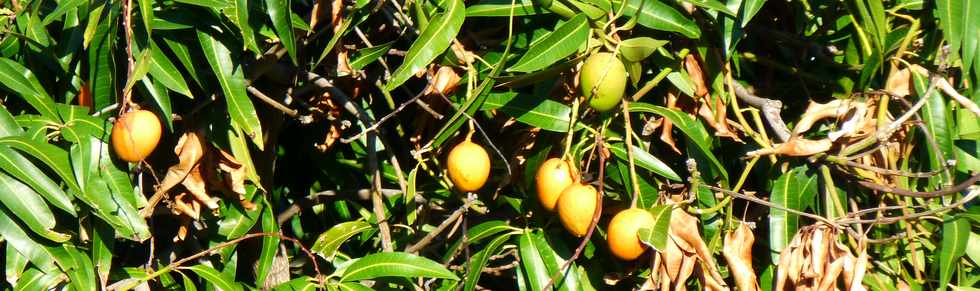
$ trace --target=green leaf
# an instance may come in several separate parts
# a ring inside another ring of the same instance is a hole
[[[384,88],[388,91],[392,91],[417,73],[421,71],[439,55],[445,51],[456,37],[465,19],[465,6],[462,0],[447,0],[443,2],[446,6],[444,12],[434,17],[407,51],[401,66],[397,68]]]
[[[7,246],[12,247],[18,252],[28,258],[32,264],[47,273],[56,271],[59,268],[55,265],[54,256],[47,247],[33,240],[13,219],[14,215],[8,211],[5,207],[0,206],[0,234],[4,239]]]
[[[486,238],[508,230],[514,231],[516,229],[505,221],[499,220],[491,220],[482,223],[469,229],[467,233],[466,240],[467,244],[474,244],[479,242]],[[462,246],[463,241],[462,237],[449,248],[449,251],[444,254],[443,261],[449,260],[450,257],[458,251],[458,248]]]
[[[220,0],[175,0],[175,2],[194,5],[209,8],[220,9],[225,8],[231,5],[230,1]]]
[[[266,8],[280,41],[286,49],[294,65],[297,64],[296,45],[290,18],[290,0],[265,0]],[[247,26],[249,23],[242,23],[243,26]]]
[[[45,91],[31,71],[17,62],[7,58],[0,57],[0,86],[7,88],[21,97],[42,115],[56,120],[60,120],[55,110],[54,103],[52,99]]]
[[[513,5],[511,0],[495,0],[493,1],[482,1],[478,4],[472,5],[466,8],[466,17],[508,17],[513,13],[514,16],[522,16],[544,14],[549,12],[538,5],[531,0],[521,0]]]
[[[31,290],[50,290],[55,288],[58,283],[65,279],[61,273],[50,273],[46,274],[33,268],[31,268],[24,272],[22,277],[16,281],[15,287],[13,290],[17,291],[24,290],[30,291]]]
[[[467,272],[464,278],[464,290],[469,291],[474,290],[477,282],[478,282],[484,268],[488,262],[490,256],[495,255],[506,241],[510,238],[511,234],[507,233],[496,237],[489,243],[485,246],[470,259],[467,266]]]
[[[150,238],[150,232],[145,220],[139,213],[135,205],[131,202],[134,198],[125,196],[134,194],[125,192],[120,193],[112,191],[106,181],[96,175],[90,175],[85,179],[84,190],[75,194],[77,198],[92,208],[95,215],[111,225],[120,236],[137,241],[142,241]],[[87,165],[80,166],[77,172],[88,171],[93,172],[97,170],[106,153],[105,149],[109,145],[97,139],[91,137],[88,141],[77,144],[72,151],[73,163]]]
[[[83,4],[87,2],[86,0],[64,0],[62,1],[58,1],[58,4],[56,8],[45,16],[41,22],[41,26],[44,27],[56,20],[57,20],[67,12],[78,7]]]
[[[43,237],[56,242],[63,242],[68,240],[72,236],[55,231],[56,221],[53,214],[39,194],[26,185],[5,174],[0,173],[0,202],[22,222],[28,226],[35,233]]]
[[[8,245],[4,247],[4,272],[7,282],[16,285],[16,282],[23,276],[28,263],[29,263],[29,259],[18,251],[12,246]]]
[[[168,88],[178,93],[191,98],[194,97],[190,91],[185,79],[176,67],[164,53],[156,44],[157,43],[151,41],[149,50],[151,59],[149,70],[149,74],[156,80],[160,82]]]
[[[636,18],[637,23],[641,25],[652,29],[679,33],[689,38],[694,39],[700,38],[700,30],[695,22],[688,18],[672,7],[658,0],[619,0],[614,1],[615,9],[619,9],[625,2],[625,15]]]
[[[56,146],[49,144],[36,141],[25,137],[18,136],[0,137],[0,145],[5,145],[16,149],[36,158],[45,164],[62,178],[62,180],[68,184],[70,188],[77,192],[81,190],[75,179],[75,177],[72,173],[68,158],[67,152]]]
[[[954,272],[958,265],[957,261],[962,257],[966,250],[967,243],[970,236],[970,226],[969,222],[961,217],[950,217],[944,220],[942,231],[942,238],[941,247],[938,252],[939,276],[939,290],[945,290]]]
[[[337,290],[342,291],[372,291],[375,289],[372,289],[361,284],[356,282],[345,282],[338,285],[337,286]],[[312,289],[315,290],[317,289]]]
[[[546,35],[544,39],[538,41],[512,66],[507,70],[514,72],[530,72],[539,70],[545,68],[570,55],[576,52],[580,46],[588,40],[590,29],[586,18],[584,14],[579,14],[574,17],[560,26],[553,32]]]
[[[156,78],[152,79],[145,77],[141,81],[142,91],[145,91],[144,96],[148,95],[153,99],[161,118],[164,122],[164,124],[169,131],[173,131],[172,108],[169,92],[165,86]]]
[[[140,12],[146,32],[146,34],[148,37],[151,35],[153,28],[153,23],[154,23],[153,19],[155,19],[153,12],[153,0],[139,0],[139,4]]]
[[[220,41],[214,37],[202,31],[197,32],[201,46],[208,61],[223,90],[231,120],[248,135],[260,151],[264,149],[264,140],[261,125],[254,107],[246,92],[245,79],[241,65],[235,64],[230,50]]]
[[[119,21],[118,20],[121,2],[110,2],[104,17],[101,12],[97,15],[90,14],[90,19],[103,17],[102,22],[97,21],[96,26],[92,27],[91,34],[86,29],[86,36],[91,35],[91,37],[85,37],[92,42],[88,47],[88,60],[89,68],[88,75],[92,99],[94,108],[101,109],[117,102],[116,97],[117,93],[116,56],[115,50],[116,46],[116,34]]]
[[[662,252],[666,250],[667,242],[669,235],[670,220],[672,211],[672,206],[668,205],[659,205],[648,210],[652,215],[655,220],[655,222],[652,228],[639,228],[638,235],[641,242],[652,247],[657,251]]]
[[[742,8],[740,12],[740,17],[741,21],[740,26],[745,27],[748,23],[761,9],[767,0],[745,0],[742,4]]]
[[[259,211],[246,211],[238,205],[232,204],[227,204],[221,209],[224,216],[218,223],[218,229],[217,233],[229,240],[238,238],[247,233],[254,225],[258,221],[260,213]]]
[[[316,280],[308,276],[304,276],[292,279],[277,286],[271,289],[277,291],[285,291],[289,290],[296,291],[312,291],[319,290]],[[359,284],[353,283],[349,284],[361,286]],[[368,290],[372,290],[370,288],[362,287]],[[361,289],[353,289],[356,290],[363,290]]]
[[[538,249],[532,241],[531,234],[529,231],[519,237],[519,242],[518,247],[521,267],[528,277],[529,284],[532,290],[544,290],[544,287],[549,280],[551,275],[548,271]]]
[[[114,256],[113,251],[115,239],[113,230],[111,226],[97,220],[93,220],[92,225],[92,233],[91,256],[96,270],[101,282],[104,283],[108,280],[111,269],[112,261]]]
[[[262,240],[262,246],[259,259],[256,263],[256,270],[257,286],[265,286],[266,279],[279,248],[280,238],[273,236],[264,236]],[[264,208],[260,217],[261,221],[262,231],[266,233],[279,233],[279,228],[276,219],[268,202],[263,202],[267,205]]]
[[[5,146],[0,146],[0,169],[29,185],[49,202],[54,206],[65,211],[71,215],[76,217],[76,213],[69,196],[52,180],[39,168],[21,154]]]
[[[966,247],[964,253],[975,263],[980,262],[980,235],[974,232],[970,232]]]
[[[371,224],[363,221],[349,221],[335,225],[325,232],[320,235],[314,243],[310,250],[328,260],[332,259],[343,242],[357,234],[372,228]]]
[[[191,270],[203,279],[203,281],[209,283],[209,285],[214,286],[226,291],[242,290],[241,286],[235,282],[234,278],[230,278],[208,265],[199,264],[189,267],[181,267],[181,269]]]
[[[402,277],[411,278],[418,277],[437,278],[459,280],[457,276],[440,264],[429,259],[411,254],[400,252],[389,252],[372,254],[358,259],[344,270],[340,280],[343,282],[347,282],[384,277]]]
[[[624,59],[630,62],[639,62],[646,58],[659,48],[668,43],[667,41],[654,39],[649,37],[636,37],[625,40],[620,43],[620,52]]]
[[[792,169],[777,178],[773,184],[770,198],[772,203],[789,209],[802,210],[805,203],[803,197],[811,196],[817,191],[816,184],[817,180],[815,176],[806,174],[807,166],[801,166]],[[778,255],[789,243],[797,231],[798,227],[799,216],[783,210],[770,208],[769,225],[770,249],[772,255],[772,259],[774,264],[778,263]]]
[[[653,113],[664,117],[671,121],[679,130],[684,133],[688,140],[692,142],[711,163],[712,168],[722,174],[723,178],[727,181],[728,175],[726,168],[720,162],[713,153],[711,144],[712,138],[701,123],[692,117],[678,110],[663,107],[639,102],[632,102],[630,105],[630,112],[642,112]]]
[[[384,44],[376,45],[372,47],[360,49],[358,50],[350,63],[351,68],[356,70],[360,70],[372,63],[388,52],[394,42],[389,42]]]
[[[720,12],[727,14],[734,17],[736,13],[727,7],[725,3],[717,0],[684,0],[684,1],[703,8],[713,9]]]
[[[681,181],[681,177],[667,165],[645,150],[634,145],[632,146],[632,150],[634,161],[638,166],[651,171],[669,179],[676,181]],[[609,145],[609,149],[615,156],[624,161],[628,161],[628,154],[626,151],[626,145],[623,143],[614,143]]]
[[[571,114],[571,108],[564,104],[553,100],[540,98],[533,96],[508,92],[503,94],[493,93],[489,94],[481,109],[486,110],[496,109],[499,110],[523,123],[549,131],[560,132],[567,132]]]
[[[142,79],[148,72],[153,62],[151,58],[151,54],[149,50],[145,50],[135,57],[135,61],[136,63],[134,67],[133,72],[130,77],[126,82],[123,90],[124,92],[130,90],[137,81]]]
[[[549,278],[553,275],[559,272],[561,267],[565,264],[565,260],[555,251],[546,239],[543,232],[534,231],[530,233],[530,241],[533,248],[537,250],[546,268]],[[558,288],[558,290],[563,290],[567,291],[574,290],[580,290],[582,286],[575,270],[577,266],[573,262],[563,275],[555,280],[553,286]],[[556,246],[559,246],[560,241],[556,241]]]
[[[238,27],[243,39],[242,40],[245,47],[257,54],[262,54],[258,44],[256,34],[249,17],[250,13],[249,2],[248,0],[234,0],[228,7],[222,10],[222,11],[232,23]]]

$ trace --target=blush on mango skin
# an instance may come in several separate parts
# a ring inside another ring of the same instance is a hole
[[[114,151],[119,158],[128,162],[137,162],[141,161],[151,154],[159,142],[162,132],[162,127],[160,121],[154,113],[146,110],[136,110],[125,113],[116,120],[111,135],[111,143]]]

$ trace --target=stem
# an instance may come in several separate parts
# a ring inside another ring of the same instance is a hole
[[[124,0],[123,7],[124,12],[123,19],[123,25],[126,41],[127,65],[126,81],[133,77],[132,76],[134,71],[134,62],[132,50],[132,41],[133,37],[131,16],[132,0]],[[123,92],[123,103],[120,107],[120,113],[126,113],[132,103],[131,96],[131,87]]]
[[[625,139],[626,143],[630,177],[633,190],[631,204],[631,208],[636,207],[636,203],[639,195],[639,186],[636,174],[634,158],[632,151],[632,136],[633,130],[630,123],[629,104],[629,100],[622,100],[623,114],[625,125],[626,137]]]

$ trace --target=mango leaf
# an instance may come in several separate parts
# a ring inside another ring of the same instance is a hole
[[[717,0],[683,0],[696,6],[704,8],[713,9],[720,12],[727,14],[734,17],[736,13],[727,7],[725,3]]]
[[[69,164],[67,152],[56,146],[49,144],[36,141],[25,137],[18,136],[0,137],[0,145],[5,145],[25,153],[41,161],[61,177],[63,181],[67,183],[71,189],[77,192],[81,191]]]
[[[234,0],[228,7],[222,10],[222,12],[239,30],[242,36],[242,41],[247,49],[257,54],[263,53],[260,49],[256,38],[256,34],[249,17],[250,11],[249,0]]]
[[[519,237],[519,242],[518,247],[520,258],[521,269],[526,273],[531,290],[543,290],[551,275],[548,271],[538,249],[532,241],[531,234],[529,231]]]
[[[163,121],[165,126],[169,131],[173,131],[172,108],[168,89],[158,80],[145,77],[140,81],[141,85],[141,92],[145,92],[143,96],[149,95],[154,101],[160,116]]]
[[[89,26],[86,31],[86,43],[91,42],[88,46],[89,80],[94,109],[100,109],[117,102],[116,97],[117,93],[116,56],[114,52],[116,47],[116,34],[119,21],[118,19],[121,2],[106,3],[108,10],[104,17],[100,10],[97,15],[94,9],[89,17],[97,22],[89,22]],[[103,18],[101,22],[97,21],[99,17]]]
[[[630,112],[644,112],[656,114],[664,117],[671,121],[679,130],[684,133],[688,140],[694,143],[697,149],[710,161],[712,168],[722,174],[723,178],[727,181],[728,175],[726,168],[720,162],[713,153],[711,144],[712,138],[701,123],[692,117],[678,110],[671,109],[664,107],[638,102],[630,103]]]
[[[67,12],[87,2],[86,0],[64,0],[62,1],[58,1],[58,4],[56,8],[45,16],[41,22],[42,27],[46,26],[52,22],[57,20]]]
[[[651,213],[655,221],[654,225],[650,228],[644,227],[639,229],[638,235],[641,242],[652,247],[656,250],[662,252],[666,250],[667,242],[669,235],[670,219],[672,210],[672,206],[668,205],[660,205],[647,210]]]
[[[474,244],[479,242],[486,238],[508,230],[515,231],[514,227],[507,224],[507,222],[500,220],[491,220],[482,223],[469,229],[467,233],[467,238],[466,242],[469,244]],[[449,249],[449,251],[444,254],[443,261],[448,260],[451,255],[457,252],[458,248],[462,246],[463,241],[460,237]]]
[[[388,252],[371,254],[358,259],[345,269],[342,274],[340,281],[347,282],[384,277],[402,277],[411,278],[418,277],[437,278],[459,280],[457,276],[440,264],[429,259],[411,254],[400,252]]]
[[[65,279],[61,273],[52,273],[46,274],[34,268],[30,268],[24,272],[22,277],[18,280],[10,283],[16,287],[12,290],[18,291],[23,290],[49,290],[54,288],[56,284]]]
[[[352,69],[358,70],[362,69],[375,61],[388,52],[394,42],[389,42],[382,44],[376,45],[372,47],[359,49],[354,57],[353,55],[350,65]]]
[[[496,109],[499,110],[523,123],[549,131],[560,132],[567,132],[571,113],[571,108],[564,104],[553,100],[538,98],[534,96],[509,92],[507,93],[492,93],[488,96],[481,109],[486,110]]]
[[[33,240],[13,218],[15,216],[4,207],[0,206],[0,234],[4,239],[8,247],[12,247],[18,252],[28,258],[32,264],[47,273],[54,272],[58,270],[54,260],[54,254],[45,246]]]
[[[10,284],[16,286],[18,281],[24,274],[29,261],[29,259],[16,250],[13,246],[6,246],[4,249],[4,272],[6,281]],[[32,268],[31,270],[37,270]]]
[[[267,276],[279,249],[280,238],[273,236],[265,236],[262,240],[262,245],[259,259],[256,263],[256,270],[257,286],[264,286],[266,281]],[[279,233],[279,227],[276,221],[276,217],[272,212],[272,207],[269,207],[268,202],[265,202],[266,206],[262,211],[262,215],[260,216],[262,231],[266,233]]]
[[[92,234],[91,255],[94,265],[95,270],[102,284],[105,284],[108,280],[114,255],[113,250],[115,239],[113,230],[110,225],[97,220],[93,220],[92,225]]]
[[[938,252],[939,276],[939,290],[945,290],[958,264],[957,261],[962,257],[966,250],[967,243],[970,236],[970,225],[968,221],[961,217],[950,217],[944,220],[942,231],[942,238],[941,247]]]
[[[743,0],[742,7],[740,11],[740,17],[741,21],[740,26],[745,27],[748,23],[758,12],[762,7],[767,0]]]
[[[464,279],[464,290],[469,291],[474,290],[477,282],[478,282],[484,268],[489,261],[489,257],[496,254],[506,241],[510,238],[511,234],[507,233],[496,237],[485,246],[470,259],[467,268],[467,273]]]
[[[220,9],[230,6],[232,4],[228,1],[220,0],[175,0],[175,2],[193,5],[209,8]]]
[[[137,81],[142,79],[148,73],[150,68],[153,61],[151,58],[151,53],[149,50],[145,50],[141,52],[140,51],[139,56],[134,56],[135,60],[135,64],[132,75],[130,77],[126,82],[122,91],[125,92],[131,89],[133,85],[135,85]]]
[[[662,176],[675,181],[681,181],[681,177],[667,165],[645,150],[634,145],[632,147],[632,151],[635,164],[643,168],[649,170]],[[626,151],[626,145],[623,143],[614,143],[609,145],[609,150],[618,158],[624,161],[628,161],[628,154]]]
[[[21,154],[13,150],[6,146],[0,146],[0,169],[29,185],[49,202],[54,206],[65,211],[71,215],[76,217],[76,213],[69,197],[64,191],[39,168]]]
[[[806,174],[807,166],[801,166],[792,169],[779,177],[774,181],[770,199],[772,203],[789,209],[802,210],[805,203],[804,197],[815,195],[817,180],[815,176]],[[778,256],[782,249],[787,246],[794,235],[796,234],[798,227],[799,216],[783,210],[773,208],[770,211],[769,224],[770,250],[772,254],[772,259],[774,264],[778,264]]]
[[[205,56],[210,64],[214,73],[218,80],[223,91],[232,121],[248,135],[260,151],[264,149],[264,141],[261,125],[253,104],[247,95],[244,75],[241,65],[235,64],[230,50],[218,39],[202,31],[198,31],[197,35]]]
[[[189,267],[181,267],[181,269],[191,270],[203,279],[202,281],[206,282],[213,286],[220,288],[221,290],[230,291],[242,290],[241,286],[235,282],[234,278],[230,278],[210,266],[200,264]]]
[[[28,69],[17,62],[7,58],[0,58],[0,86],[8,89],[17,94],[42,115],[54,119],[59,120],[54,106],[54,102],[50,96],[45,92],[32,72]]]
[[[291,5],[289,0],[265,0],[267,12],[272,22],[280,41],[286,49],[294,65],[297,64],[297,60],[295,38],[293,34],[293,30],[290,17],[290,9]],[[247,26],[250,24],[246,23],[241,23],[242,26]]]
[[[158,47],[154,41],[151,41],[149,50],[151,59],[149,70],[149,74],[155,79],[171,90],[190,98],[194,97],[190,91],[186,81],[183,76],[166,54]]]
[[[152,6],[154,1],[150,0],[139,0],[140,13],[142,17],[143,25],[145,29],[147,37],[151,35],[153,28],[153,23],[154,15]]]
[[[511,0],[496,0],[492,1],[482,1],[478,4],[472,5],[466,8],[466,17],[508,17],[513,13],[514,16],[522,16],[544,14],[549,12],[539,5],[537,5],[531,0],[521,0],[513,5]]]
[[[668,43],[667,41],[654,39],[649,37],[636,37],[625,40],[620,43],[620,52],[624,59],[630,62],[639,62],[646,58],[659,48]]]
[[[565,260],[555,251],[546,239],[543,232],[530,232],[530,240],[532,247],[537,250],[546,268],[549,277],[559,272],[561,267],[565,264]],[[567,290],[565,291],[580,290],[582,287],[578,275],[575,271],[577,267],[573,262],[561,277],[556,279],[553,286],[558,288],[558,290]],[[560,242],[556,241],[556,246]]]
[[[928,96],[921,97],[927,99],[922,109],[921,116],[929,132],[934,138],[939,149],[932,148],[931,142],[927,147],[930,149],[928,156],[930,168],[934,170],[938,170],[945,166],[946,159],[953,157],[955,153],[953,151],[953,138],[952,117],[938,89]],[[917,92],[925,93],[928,89],[928,78],[912,71],[913,82]]]
[[[311,247],[311,251],[319,255],[328,260],[332,259],[343,242],[357,234],[372,228],[371,224],[363,221],[350,221],[335,225],[325,232],[320,235]]]
[[[570,55],[576,52],[581,45],[587,41],[590,33],[590,28],[584,14],[579,14],[574,17],[560,26],[553,32],[548,34],[541,40],[532,45],[528,51],[511,67],[507,70],[514,72],[530,72],[539,70],[545,68]]]
[[[652,29],[679,33],[691,39],[699,39],[701,33],[696,23],[669,5],[665,4],[659,0],[618,0],[613,2],[616,9],[620,9],[621,5],[625,5],[625,15],[636,18],[637,23],[641,25]]]
[[[0,173],[0,202],[22,222],[35,233],[43,237],[56,242],[63,242],[68,240],[72,236],[55,231],[56,221],[53,214],[39,194],[29,187],[4,173]]]
[[[387,91],[392,91],[417,73],[421,71],[439,55],[445,51],[456,37],[465,19],[465,6],[462,0],[447,0],[443,2],[446,6],[444,12],[434,17],[407,51],[402,65],[397,68],[384,88]]]

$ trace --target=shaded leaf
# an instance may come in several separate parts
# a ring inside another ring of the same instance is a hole
[[[231,51],[220,41],[214,37],[202,31],[198,31],[197,35],[205,56],[220,84],[227,102],[228,110],[233,122],[243,130],[261,151],[264,147],[264,140],[260,123],[253,104],[247,95],[244,74],[240,65],[234,63]]]

